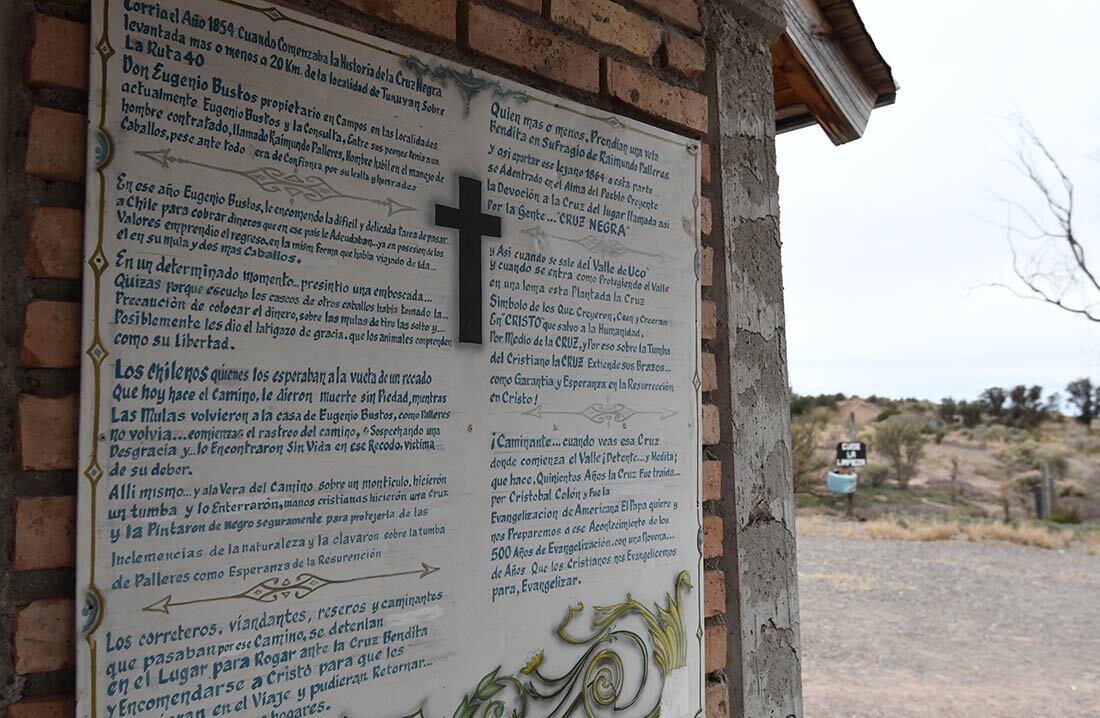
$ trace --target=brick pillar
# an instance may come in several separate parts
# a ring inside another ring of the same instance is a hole
[[[718,564],[727,578],[727,647],[728,715],[755,718],[802,716],[799,622],[789,427],[789,402],[779,228],[778,183],[775,154],[775,118],[770,47],[783,28],[782,0],[710,0],[704,3],[704,20],[716,87],[717,121],[721,206],[712,208],[723,236],[716,246],[715,284],[725,283],[725,347],[718,350],[719,410],[731,419],[732,435],[714,449],[726,468],[721,477],[719,511],[723,521],[725,551]],[[706,701],[721,714],[723,697],[717,692]]]
[[[3,314],[0,326],[4,339],[0,364],[0,575],[0,714],[10,718],[68,718],[73,715],[73,669],[77,639],[73,590],[78,371],[80,352],[80,280],[88,54],[88,3],[11,0],[0,5],[0,152],[0,208],[4,230],[0,247],[0,280]]]

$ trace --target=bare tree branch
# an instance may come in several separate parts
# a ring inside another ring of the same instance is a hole
[[[993,285],[1009,290],[1018,297],[1042,302],[1100,324],[1100,282],[1088,264],[1085,249],[1076,236],[1074,223],[1075,197],[1074,183],[1034,128],[1018,114],[1013,119],[1020,137],[1009,162],[1036,192],[1046,215],[1042,217],[1022,202],[999,195],[993,196],[1008,208],[1008,221],[1002,225],[1011,254],[1012,269],[1020,286],[997,283]],[[1037,246],[1022,254],[1017,245],[1018,239]],[[1026,229],[1022,229],[1011,221],[1014,214],[1023,217]]]

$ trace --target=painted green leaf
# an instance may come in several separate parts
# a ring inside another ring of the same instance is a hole
[[[637,703],[645,690],[650,673],[649,661],[656,663],[662,683],[671,673],[687,664],[687,636],[684,626],[683,594],[693,590],[689,572],[684,571],[677,576],[674,591],[665,594],[664,606],[655,602],[650,608],[627,593],[625,601],[607,606],[593,606],[590,626],[574,626],[585,612],[584,604],[571,605],[556,631],[559,638],[568,645],[588,647],[572,668],[559,677],[542,673],[541,668],[546,656],[541,650],[532,655],[517,674],[500,676],[501,665],[484,676],[455,712],[455,718],[526,718],[529,701],[554,701],[558,705],[548,714],[557,718],[595,718],[599,708],[625,712]],[[641,656],[642,670],[636,681],[637,690],[620,695],[624,687],[620,645],[615,641],[623,641]],[[639,618],[647,630],[637,631],[616,627],[620,620],[628,617]],[[659,691],[656,704],[645,714],[645,718],[661,718]],[[509,687],[516,693],[515,697],[500,695]]]
[[[479,703],[475,702],[471,703],[468,696],[464,696],[462,702],[456,710],[453,718],[470,718],[479,706]]]
[[[502,666],[499,666],[484,677],[479,683],[475,692],[475,696],[479,699],[485,701],[489,700],[504,688],[504,684],[496,680],[497,676]]]

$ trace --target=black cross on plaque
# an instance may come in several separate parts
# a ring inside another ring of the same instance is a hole
[[[501,218],[481,212],[482,183],[478,180],[464,176],[459,176],[460,194],[458,208],[436,204],[435,225],[459,229],[459,342],[466,343],[482,344],[482,256],[481,241],[483,237],[501,238]]]

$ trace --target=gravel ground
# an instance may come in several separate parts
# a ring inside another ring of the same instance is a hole
[[[1014,718],[1100,718],[1100,556],[1089,556],[1079,549],[1059,552],[995,542],[971,543],[960,540],[920,543],[800,534],[798,539],[805,718],[1009,717]]]

